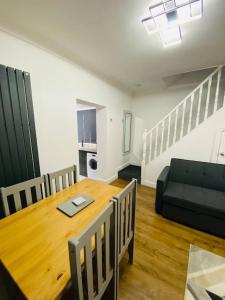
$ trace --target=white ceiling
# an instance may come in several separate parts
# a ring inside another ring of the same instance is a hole
[[[0,0],[0,27],[22,36],[71,60],[82,65],[98,75],[129,91],[137,91],[143,89],[151,89],[162,83],[162,79],[169,76],[209,67],[225,63],[225,0],[204,0],[204,17],[200,20],[182,25],[183,44],[164,49],[158,35],[149,36],[141,24],[141,18],[147,15],[150,0],[22,0],[18,1],[12,0]]]

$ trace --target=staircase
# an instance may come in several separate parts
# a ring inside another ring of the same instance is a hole
[[[199,85],[188,95],[170,112],[149,131],[145,130],[143,134],[143,149],[142,166],[143,168],[154,160],[178,142],[224,106],[225,100],[225,66],[219,66]]]
[[[141,168],[140,166],[130,165],[126,167],[118,172],[118,178],[119,178],[131,181],[133,178],[137,179],[137,181],[140,185],[141,181]]]

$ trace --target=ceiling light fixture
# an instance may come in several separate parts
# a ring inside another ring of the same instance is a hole
[[[162,42],[165,47],[173,45],[181,42],[182,38],[180,25],[202,17],[203,15],[203,0],[158,0],[158,3],[149,7],[150,16],[141,20],[148,33],[153,34],[151,33],[159,32]]]

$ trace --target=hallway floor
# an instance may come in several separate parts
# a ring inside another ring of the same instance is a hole
[[[159,300],[183,300],[188,262],[188,258],[190,243],[214,253],[225,257],[225,240],[190,228],[180,224],[170,221],[155,213],[154,207],[155,197],[155,190],[144,186],[138,185],[136,222],[135,245],[134,263],[132,266],[128,264],[126,257],[122,260],[120,274],[120,286],[119,299],[123,300],[127,299],[132,300],[146,299]],[[119,179],[112,183],[112,185],[123,187],[127,184],[127,181]]]

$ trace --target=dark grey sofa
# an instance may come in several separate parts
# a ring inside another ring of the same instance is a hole
[[[164,168],[157,181],[156,201],[155,206],[156,212],[163,215],[165,217],[190,226],[197,229],[223,237],[225,237],[225,165],[187,160],[177,159],[172,159],[170,165]]]

